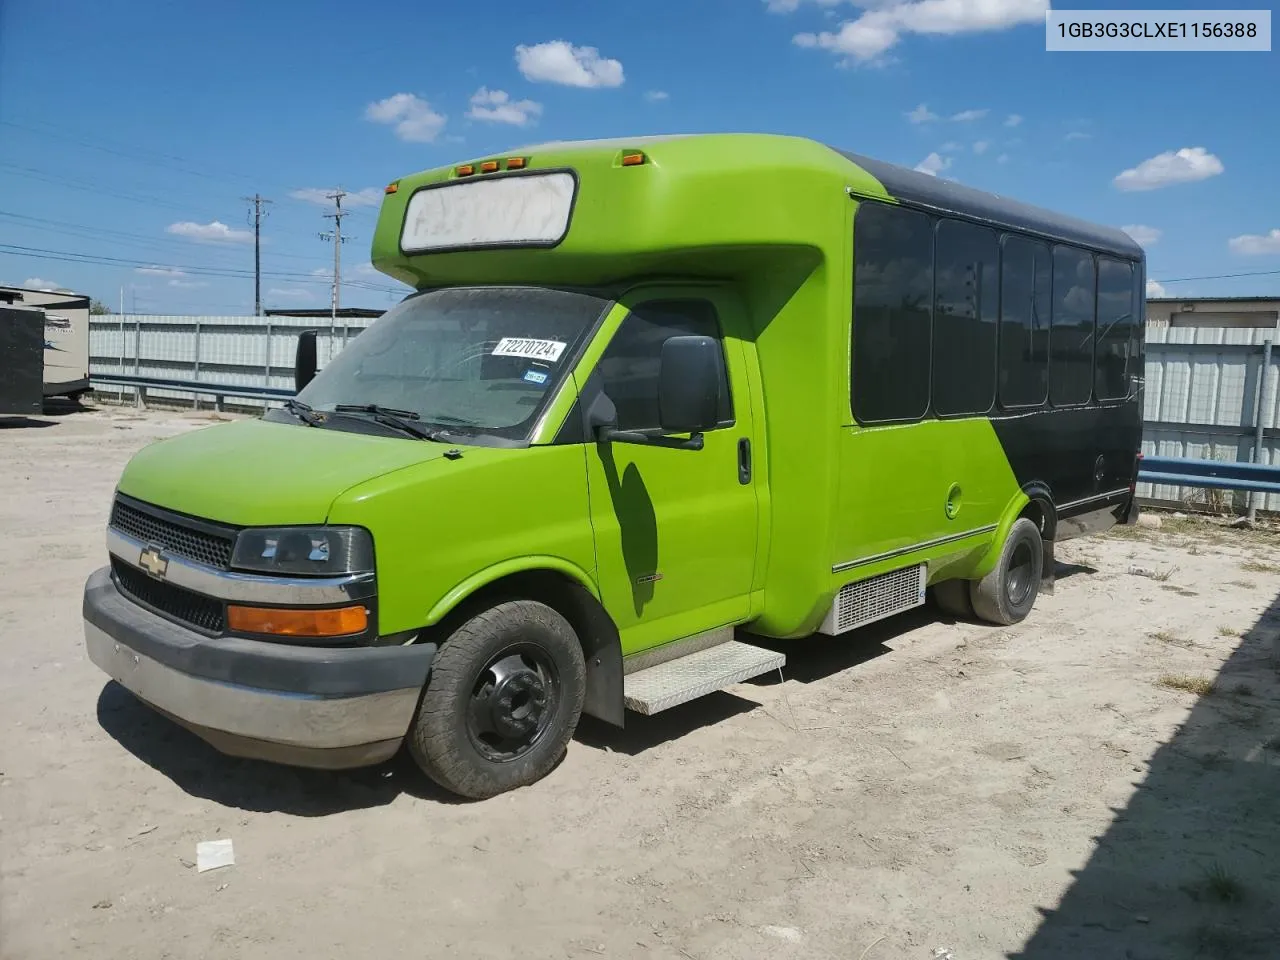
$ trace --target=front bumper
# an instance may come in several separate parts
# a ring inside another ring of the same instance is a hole
[[[334,769],[371,765],[396,753],[411,722],[436,649],[434,644],[344,648],[309,647],[232,637],[208,638],[141,608],[120,594],[106,567],[91,575],[84,590],[83,611],[87,652],[93,663],[144,702],[188,728],[224,753],[300,766]]]

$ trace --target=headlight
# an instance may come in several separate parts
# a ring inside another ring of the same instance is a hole
[[[287,527],[283,528],[253,528],[242,530],[236,540],[230,565],[237,569],[278,574],[325,576],[374,572],[374,559],[372,538],[366,530],[356,527]]]

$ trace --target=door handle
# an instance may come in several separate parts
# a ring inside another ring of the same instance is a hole
[[[751,461],[750,440],[743,436],[738,443],[738,475],[739,483],[745,485],[750,483],[751,479]]]

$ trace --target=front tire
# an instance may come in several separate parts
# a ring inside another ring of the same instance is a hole
[[[548,774],[562,757],[580,718],[586,687],[585,663],[579,639],[566,619],[555,610],[536,601],[518,600],[499,604],[469,619],[448,638],[433,660],[430,677],[408,740],[408,750],[420,768],[435,782],[452,793],[471,799],[485,799],[537,781]]]
[[[1020,622],[1030,613],[1039,591],[1043,570],[1044,554],[1042,538],[1038,526],[1032,521],[1024,517],[1014,523],[1005,541],[995,568],[983,578],[970,584],[970,597],[975,614],[981,619],[997,625],[1010,625]]]

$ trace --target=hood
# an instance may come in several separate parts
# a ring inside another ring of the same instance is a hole
[[[281,525],[325,522],[333,500],[350,487],[399,469],[441,458],[446,445],[396,437],[383,437],[259,420],[247,420],[212,426],[149,445],[131,458],[118,484],[119,491],[133,498],[190,515],[235,525]]]

